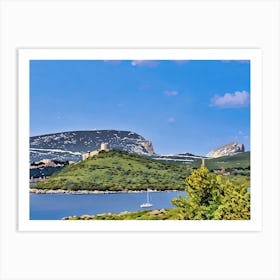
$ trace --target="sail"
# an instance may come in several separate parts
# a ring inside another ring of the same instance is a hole
[[[147,189],[146,194],[146,202],[140,205],[141,208],[148,208],[154,205],[151,203],[150,204],[150,200],[149,189]]]

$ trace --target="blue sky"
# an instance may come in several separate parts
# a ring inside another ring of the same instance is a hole
[[[30,65],[30,132],[31,136],[64,131],[102,129],[131,130],[152,141],[155,152],[163,154],[189,152],[195,154],[203,155],[215,148],[233,141],[244,144],[246,150],[250,150],[250,61],[235,60],[203,60],[173,61],[163,60],[159,61],[127,60],[118,61],[90,60],[31,60]]]

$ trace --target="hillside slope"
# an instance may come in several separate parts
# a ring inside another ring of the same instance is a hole
[[[240,153],[235,155],[229,156],[225,156],[217,158],[209,159],[205,160],[205,165],[209,170],[220,169],[246,169],[250,168],[250,152],[248,151],[249,152]],[[201,164],[201,160],[197,160],[191,164],[191,167],[199,167]]]
[[[99,155],[66,167],[58,173],[55,174],[48,179],[33,186],[33,188],[46,189],[82,190],[108,190],[112,191],[131,190],[146,190],[147,188],[161,190],[183,190],[185,186],[184,180],[188,174],[187,167],[163,163],[156,160],[129,153],[124,151],[114,150],[100,152]]]

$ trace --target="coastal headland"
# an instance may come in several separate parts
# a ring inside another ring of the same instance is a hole
[[[164,191],[165,190],[184,190],[184,181],[189,172],[185,166],[161,162],[153,159],[119,150],[111,150],[109,151],[102,151],[92,157],[90,157],[75,164],[65,166],[62,170],[54,174],[49,178],[38,182],[29,187],[35,192],[36,189],[41,190],[62,192],[73,191],[75,192],[86,191],[95,193],[99,191],[103,192],[108,191],[114,192],[123,191],[146,191],[147,189]],[[37,191],[42,193],[44,191]]]

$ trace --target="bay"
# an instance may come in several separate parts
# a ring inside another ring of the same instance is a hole
[[[93,215],[105,213],[118,213],[126,211],[133,212],[131,211],[144,210],[139,206],[146,201],[146,192],[141,192],[139,193],[118,193],[96,194],[30,194],[30,220],[59,220],[65,217],[70,216]],[[153,210],[154,209],[163,209],[174,207],[170,202],[172,198],[176,198],[179,194],[183,196],[187,193],[183,191],[167,191],[165,192],[150,192],[152,207],[147,209]]]

